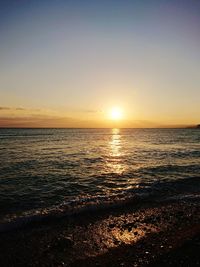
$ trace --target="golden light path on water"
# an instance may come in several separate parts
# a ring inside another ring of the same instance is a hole
[[[122,130],[118,128],[113,128],[111,134],[108,150],[108,157],[106,163],[106,167],[109,173],[112,173],[113,175],[112,179],[109,180],[109,183],[113,185],[113,190],[117,193],[121,191],[121,190],[125,190],[133,188],[138,188],[138,183],[140,183],[140,179],[134,177],[134,180],[132,177],[128,178],[127,179],[126,173],[130,171],[130,167],[127,163],[125,159],[127,155],[125,154],[127,153],[126,146],[123,134],[122,135]]]
[[[110,161],[108,162],[108,166],[112,171],[114,173],[121,174],[125,171],[125,167],[122,160],[122,147],[120,129],[116,128],[113,128],[112,131],[111,140],[109,143],[110,149],[110,153],[109,158],[110,156]]]

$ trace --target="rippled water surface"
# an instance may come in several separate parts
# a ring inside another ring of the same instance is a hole
[[[85,197],[100,197],[113,195],[131,191],[136,192],[150,188],[158,182],[163,184],[182,179],[200,177],[200,131],[196,129],[0,129],[0,203],[1,215],[4,215],[57,205],[65,201],[79,198],[79,200]]]

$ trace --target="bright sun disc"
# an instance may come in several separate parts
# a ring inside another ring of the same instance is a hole
[[[116,108],[112,108],[111,113],[110,112],[111,119],[116,120],[120,120],[122,117],[122,110],[120,108],[114,107]]]

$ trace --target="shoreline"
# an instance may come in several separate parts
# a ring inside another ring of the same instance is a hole
[[[0,215],[0,233],[11,231],[15,229],[23,228],[29,225],[43,223],[50,221],[56,221],[76,215],[77,216],[90,212],[97,214],[102,213],[108,214],[114,210],[123,211],[132,207],[141,207],[149,202],[158,205],[169,202],[178,201],[186,201],[192,199],[196,199],[200,198],[199,190],[200,186],[200,182],[199,177],[191,177],[189,178],[181,179],[173,181],[157,182],[153,183],[148,189],[144,187],[118,192],[118,194],[108,195],[100,195],[92,196],[85,195],[70,200],[66,200],[60,204],[28,210],[20,213],[8,213]]]
[[[159,202],[147,200],[140,203],[131,203],[119,207],[96,211],[89,211],[58,219],[28,224],[24,227],[3,233],[0,233],[0,244],[1,248],[0,263],[1,266],[158,266],[171,263],[174,263],[170,266],[181,266],[182,256],[184,259],[186,253],[180,253],[180,251],[184,251],[193,247],[193,250],[188,253],[188,266],[195,266],[193,261],[200,262],[200,256],[198,256],[200,229],[200,203],[199,198],[175,199]],[[196,250],[196,258],[193,256]]]

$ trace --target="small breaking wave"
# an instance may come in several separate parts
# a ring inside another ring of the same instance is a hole
[[[43,222],[50,222],[75,215],[77,216],[84,213],[91,212],[98,214],[100,212],[108,212],[117,209],[125,208],[131,205],[139,205],[147,201],[157,203],[164,201],[185,201],[193,199],[200,200],[200,178],[192,177],[178,181],[156,182],[149,187],[144,184],[140,184],[133,188],[124,190],[117,194],[110,195],[84,196],[80,196],[73,199],[67,200],[58,205],[54,205],[50,207],[27,211],[20,214],[15,214],[11,216],[7,216],[2,219],[0,223],[0,233],[5,232]]]

